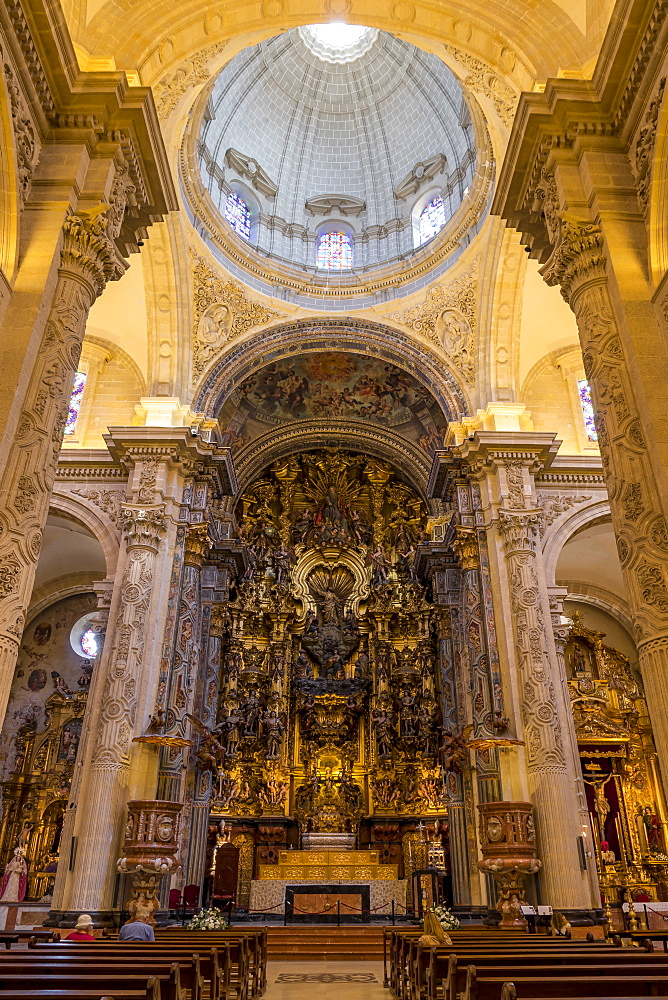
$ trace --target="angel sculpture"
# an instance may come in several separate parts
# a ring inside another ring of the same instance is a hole
[[[201,770],[215,772],[222,766],[225,755],[225,749],[218,739],[218,731],[214,731],[209,728],[193,715],[187,713],[186,718],[198,732],[201,738],[199,748],[195,754]]]

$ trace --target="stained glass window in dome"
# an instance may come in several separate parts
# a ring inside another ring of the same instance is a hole
[[[320,235],[318,243],[316,266],[323,269],[339,270],[352,268],[353,264],[352,237],[347,233],[339,232],[328,232]]]
[[[82,650],[85,656],[93,658],[97,655],[98,649],[98,638],[96,633],[92,627],[88,627],[83,633],[80,641]]]
[[[74,380],[74,385],[70,399],[64,431],[64,435],[70,435],[74,433],[82,402],[87,375],[82,372],[76,372]]]
[[[580,379],[577,383],[579,397],[582,409],[586,432],[588,441],[593,442],[597,442],[597,435],[594,411],[591,394],[591,389],[586,379]]]
[[[432,239],[445,225],[445,209],[441,197],[437,195],[424,208],[421,213],[419,221],[419,244],[420,246]]]
[[[224,214],[226,219],[237,234],[246,240],[250,240],[251,230],[251,213],[249,208],[245,201],[235,192],[231,191],[227,197],[226,201]]]

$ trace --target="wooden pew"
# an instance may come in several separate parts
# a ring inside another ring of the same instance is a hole
[[[73,964],[81,967],[99,965],[117,970],[125,967],[133,971],[140,968],[147,977],[171,967],[175,963],[179,963],[182,985],[191,992],[192,999],[201,998],[205,982],[209,984],[209,1000],[231,1000],[234,994],[230,986],[230,964],[227,946],[205,949],[192,945],[188,948],[180,946],[157,946],[151,942],[64,942],[60,945],[36,945],[24,954],[34,967],[35,961],[45,964],[60,963],[66,968]],[[8,956],[0,956],[3,962],[19,958],[19,952]],[[0,973],[5,966],[0,964]]]
[[[34,993],[40,994],[43,989],[70,989],[97,990],[99,996],[106,993],[113,993],[117,990],[140,992],[145,989],[149,979],[155,980],[159,986],[161,1000],[186,1000],[186,993],[180,981],[180,966],[174,962],[168,973],[148,976],[145,971],[132,972],[128,965],[119,970],[105,970],[91,971],[87,969],[81,970],[72,966],[61,967],[56,971],[48,965],[35,969],[34,965],[25,967],[19,972],[0,971],[0,990],[22,989],[31,987]]]
[[[70,989],[61,990],[57,989],[40,989],[39,1000],[81,1000],[160,1000],[160,991],[159,984],[150,979],[144,991],[137,991],[114,990],[113,996],[105,995],[101,996],[99,991],[78,990]],[[0,1000],[36,1000],[34,988],[29,990],[0,990]]]
[[[574,942],[563,939],[555,945],[543,946],[543,940],[533,937],[505,940],[499,943],[490,944],[489,942],[446,945],[435,947],[421,945],[415,936],[408,941],[401,967],[392,974],[395,995],[403,1000],[417,1000],[422,996],[436,996],[436,984],[449,975],[449,961],[454,954],[463,966],[479,963],[502,964],[513,958],[516,962],[555,963],[562,954],[568,962],[591,961],[605,962],[610,954],[621,954],[621,950],[601,941],[595,942]],[[460,992],[464,986],[460,983]]]
[[[655,996],[668,994],[668,975],[662,976],[637,974],[632,976],[608,975],[606,968],[597,976],[570,976],[560,975],[561,969],[554,970],[554,974],[540,977],[531,975],[494,977],[478,974],[475,966],[469,966],[463,1000],[500,1000],[505,984],[511,981],[518,997],[539,1000],[546,998],[601,998]]]
[[[59,975],[64,974],[82,974],[115,976],[120,974],[140,975],[143,980],[159,976],[161,983],[164,977],[170,978],[175,965],[174,957],[113,955],[72,955],[62,954],[40,961],[38,969],[40,976],[44,973]],[[191,955],[188,960],[179,958],[177,965],[181,992],[187,989],[190,1000],[202,1000],[204,983],[199,955]],[[10,956],[0,956],[0,983],[5,975],[30,973],[35,967],[35,960],[32,954],[15,953]],[[209,999],[215,1000],[215,993]]]

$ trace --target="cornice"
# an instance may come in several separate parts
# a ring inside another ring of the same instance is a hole
[[[230,449],[205,440],[185,427],[110,427],[107,434],[103,435],[112,458],[119,463],[131,467],[139,460],[153,458],[181,468],[187,474],[193,474],[204,465],[208,471],[214,470],[219,492],[224,496],[234,495],[237,490],[237,480]]]
[[[530,232],[532,221],[539,222],[539,213],[532,213],[533,195],[551,151],[560,148],[570,148],[582,141],[615,142],[622,148],[633,133],[644,102],[643,92],[653,84],[646,74],[652,58],[660,59],[662,46],[659,41],[662,32],[667,32],[668,0],[629,0],[621,13],[618,7],[607,31],[592,80],[548,79],[543,93],[525,93],[521,95],[506,154],[499,176],[491,211],[522,232]]]
[[[146,87],[130,87],[125,72],[81,72],[59,0],[7,0],[0,8],[0,23],[4,22],[13,58],[29,95],[38,128],[44,141],[84,141],[93,150],[105,142],[121,145],[138,200],[133,213],[138,228],[160,220],[165,213],[179,207],[151,91]]]

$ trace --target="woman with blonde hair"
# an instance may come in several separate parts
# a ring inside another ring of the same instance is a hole
[[[436,914],[429,910],[425,915],[423,921],[423,933],[419,939],[419,943],[425,946],[435,946],[452,945],[452,940],[444,930]]]

